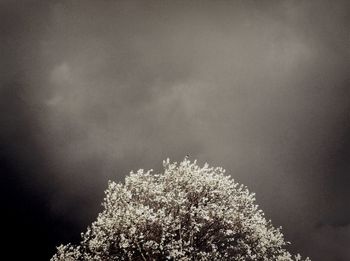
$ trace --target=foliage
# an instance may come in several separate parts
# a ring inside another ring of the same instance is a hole
[[[89,260],[246,260],[273,260],[286,261],[301,260],[300,255],[292,256],[285,248],[287,244],[279,228],[274,228],[270,221],[266,220],[263,213],[255,203],[255,197],[246,187],[235,182],[225,172],[222,168],[212,168],[206,164],[201,167],[185,158],[181,163],[170,163],[169,159],[163,162],[164,172],[160,174],[153,174],[152,170],[148,171],[140,170],[135,173],[131,172],[125,180],[125,184],[109,183],[103,205],[104,209],[98,216],[97,220],[82,235],[82,240],[78,246],[68,245],[58,247],[57,253],[52,257],[51,261]]]

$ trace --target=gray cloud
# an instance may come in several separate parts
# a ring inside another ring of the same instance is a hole
[[[108,179],[122,180],[128,170],[140,168],[159,168],[162,160],[167,157],[177,160],[188,154],[202,162],[223,166],[239,181],[256,191],[259,203],[276,224],[284,226],[288,239],[294,241],[296,249],[322,260],[322,251],[337,251],[330,246],[327,250],[317,250],[321,244],[331,243],[323,230],[315,235],[316,244],[308,242],[316,223],[330,224],[349,221],[349,211],[343,211],[349,193],[343,184],[349,184],[347,159],[349,134],[348,114],[349,110],[349,27],[348,5],[345,1],[333,2],[271,2],[267,3],[243,2],[204,2],[200,5],[194,2],[112,2],[76,1],[72,3],[63,1],[56,4],[51,3],[39,10],[37,6],[30,4],[22,10],[24,22],[15,22],[8,17],[8,26],[3,26],[2,35],[11,40],[10,50],[16,55],[16,59],[4,59],[15,63],[3,67],[6,86],[13,83],[16,73],[21,75],[15,92],[17,104],[11,107],[24,115],[12,129],[25,124],[31,127],[29,144],[35,144],[44,163],[41,174],[32,174],[42,183],[41,188],[48,191],[53,212],[83,223],[95,216]],[[339,261],[348,256],[339,252]]]
[[[340,226],[335,226],[327,225],[318,227],[311,235],[310,239],[310,243],[315,250],[313,253],[315,260],[330,260],[345,261],[350,259],[350,251],[348,247],[350,243],[350,225]]]

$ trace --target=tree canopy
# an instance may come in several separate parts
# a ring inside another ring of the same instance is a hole
[[[196,161],[192,162],[186,157],[181,163],[171,163],[169,159],[163,162],[164,169],[162,173],[154,174],[152,170],[146,171],[140,170],[127,176],[124,184],[109,183],[103,203],[103,210],[92,224],[82,236],[81,242],[77,245],[68,244],[59,246],[51,261],[96,260],[236,260],[246,261],[265,260],[292,261],[302,260],[300,255],[292,255],[286,249],[287,244],[280,228],[275,228],[270,221],[265,218],[263,211],[259,209],[255,202],[255,195],[244,186],[237,183],[220,167],[198,166]]]

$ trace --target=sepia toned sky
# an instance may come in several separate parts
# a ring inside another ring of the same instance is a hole
[[[19,238],[28,243],[19,254],[47,261],[60,243],[77,242],[80,234],[97,215],[109,179],[122,181],[129,171],[141,168],[161,170],[162,159],[182,160],[187,154],[201,164],[207,162],[211,165],[224,167],[237,181],[246,185],[257,194],[258,203],[275,226],[282,226],[287,239],[292,242],[291,250],[320,261],[336,260],[343,261],[350,260],[350,160],[350,6],[348,1],[56,1],[5,1],[0,1],[0,146],[1,197],[4,209],[2,216],[8,225],[6,248],[17,246]]]

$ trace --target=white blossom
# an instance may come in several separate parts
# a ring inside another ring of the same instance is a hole
[[[270,260],[287,261],[302,260],[301,255],[292,256],[286,249],[287,243],[284,238],[280,228],[274,228],[270,221],[266,220],[263,213],[255,203],[255,194],[249,192],[246,187],[237,183],[227,175],[222,168],[212,168],[206,164],[201,167],[185,158],[181,163],[170,163],[169,159],[163,161],[164,173],[153,174],[152,170],[148,171],[140,170],[127,176],[123,185],[110,181],[105,194],[105,198],[102,204],[104,208],[97,218],[82,236],[82,240],[78,246],[67,245],[58,247],[56,253],[50,261],[97,260],[241,260],[247,261],[251,260],[266,261]]]

